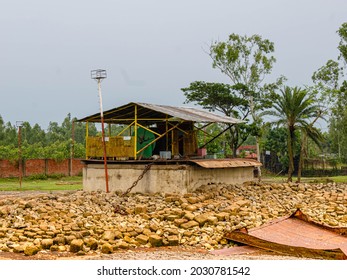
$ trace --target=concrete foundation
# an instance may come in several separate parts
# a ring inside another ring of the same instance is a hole
[[[202,185],[223,183],[227,184],[242,183],[246,181],[250,181],[254,179],[254,166],[223,168],[206,168],[199,166],[184,164],[172,164],[168,165],[152,165],[149,171],[143,177],[134,188],[131,192],[150,193],[178,193],[182,194],[193,191]],[[145,165],[141,164],[121,164],[113,163],[108,165],[109,187],[110,192],[118,191],[123,192],[127,190],[138,178],[143,172]],[[101,164],[86,164],[83,170],[83,189],[86,191],[105,190],[105,177],[104,166]]]

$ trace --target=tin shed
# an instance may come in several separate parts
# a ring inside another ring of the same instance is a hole
[[[262,164],[254,160],[236,159],[207,159],[204,146],[198,147],[197,132],[214,123],[224,124],[225,129],[210,141],[213,141],[233,126],[244,122],[242,120],[220,115],[194,108],[169,106],[135,102],[131,103],[103,112],[104,123],[108,125],[109,134],[105,138],[106,153],[110,187],[110,191],[125,191],[141,176],[142,180],[138,181],[135,191],[140,192],[175,192],[182,193],[194,190],[202,184],[215,183],[240,183],[254,179],[254,168]],[[103,142],[101,137],[89,137],[87,128],[86,145],[86,159],[83,161],[85,165],[83,172],[83,185],[85,190],[103,190],[105,182],[103,159]],[[101,123],[100,112],[77,120],[87,124],[88,129],[88,122]],[[111,128],[116,124],[116,129]]]

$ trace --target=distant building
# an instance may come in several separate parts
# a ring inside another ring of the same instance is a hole
[[[257,159],[256,148],[256,146],[254,145],[243,145],[238,148],[236,153],[238,157],[243,157],[249,159]]]

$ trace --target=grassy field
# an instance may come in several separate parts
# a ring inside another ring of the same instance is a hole
[[[42,179],[24,178],[22,181],[22,187],[20,188],[19,178],[0,179],[0,195],[2,191],[27,191],[38,190],[42,191],[63,190],[82,190],[82,178],[80,175],[75,177],[50,178]]]
[[[2,191],[30,191],[34,190],[45,191],[70,190],[82,190],[82,176],[76,176],[74,177],[48,178],[44,179],[26,178],[22,179],[22,186],[20,189],[19,178],[12,178],[0,179],[0,195]],[[335,177],[316,177],[302,178],[302,183],[325,183],[330,182],[343,183],[347,183],[347,176],[337,176]],[[274,176],[266,175],[261,179],[265,183],[283,183],[287,181],[287,178],[284,176]],[[293,176],[293,182],[295,182],[297,178]]]
[[[330,182],[343,183],[347,183],[347,176],[335,176],[333,177],[302,177],[301,180],[302,183],[326,183]],[[287,182],[287,177],[285,176],[276,176],[264,175],[262,179],[263,182],[274,183],[280,183]],[[293,182],[296,182],[297,178],[298,177],[293,177]]]

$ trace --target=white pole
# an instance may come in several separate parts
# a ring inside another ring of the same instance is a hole
[[[103,117],[103,108],[102,101],[101,86],[101,81],[102,80],[98,79],[98,93],[99,97],[100,109],[100,113],[102,119]]]
[[[100,107],[100,111],[102,130],[102,140],[103,148],[104,162],[105,176],[106,186],[106,190],[107,194],[109,192],[108,177],[107,161],[106,146],[105,136],[104,123],[103,108],[102,103],[101,84],[101,79],[98,79],[98,88]]]

